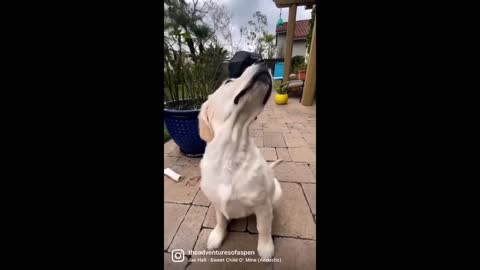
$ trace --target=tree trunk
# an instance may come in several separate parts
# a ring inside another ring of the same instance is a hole
[[[196,53],[193,40],[192,38],[185,38],[185,40],[192,56],[192,58],[195,58]],[[182,26],[186,33],[188,33],[187,27],[185,25],[183,26]]]
[[[195,48],[194,45],[193,39],[189,38],[187,38],[185,39],[189,48],[190,52],[192,55],[193,56],[197,55],[196,54]]]

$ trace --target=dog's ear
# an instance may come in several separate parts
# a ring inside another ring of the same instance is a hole
[[[199,130],[200,136],[204,141],[208,143],[212,140],[214,136],[214,132],[211,126],[211,124],[207,113],[210,108],[209,107],[208,101],[206,101],[206,102],[202,104],[198,119],[199,119]]]

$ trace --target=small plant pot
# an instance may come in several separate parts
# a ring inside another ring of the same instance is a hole
[[[288,94],[276,94],[274,98],[276,104],[281,105],[287,104],[288,100]]]
[[[306,70],[299,70],[298,73],[299,80],[305,80],[306,76]]]

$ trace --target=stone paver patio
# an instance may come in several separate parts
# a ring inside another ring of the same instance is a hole
[[[298,98],[290,97],[287,105],[274,105],[273,94],[266,106],[265,110],[250,127],[250,134],[269,163],[280,158],[285,160],[274,169],[275,177],[280,181],[283,191],[283,196],[280,203],[275,209],[272,230],[275,246],[275,258],[282,262],[245,262],[246,258],[259,258],[256,254],[257,241],[258,237],[255,216],[231,221],[228,228],[229,232],[220,250],[242,250],[255,251],[255,256],[187,256],[184,262],[172,262],[171,250],[177,249],[202,251],[206,250],[206,242],[210,231],[214,228],[216,221],[213,207],[199,188],[200,182],[199,159],[189,158],[182,155],[172,139],[164,145],[164,168],[170,168],[185,177],[179,184],[164,176],[164,265],[166,269],[315,269],[316,230],[315,226],[316,218],[316,121],[315,106],[307,107],[300,105]],[[242,258],[243,262],[213,262],[209,259],[220,259],[222,258]],[[186,262],[187,259],[197,259],[197,262]],[[200,258],[207,262],[198,262]]]

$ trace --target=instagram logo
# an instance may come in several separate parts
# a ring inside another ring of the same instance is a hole
[[[172,261],[175,262],[183,262],[184,260],[185,255],[183,250],[181,249],[174,249],[171,254],[172,256]]]

